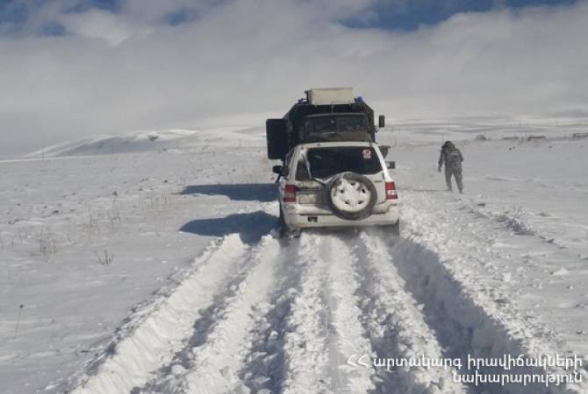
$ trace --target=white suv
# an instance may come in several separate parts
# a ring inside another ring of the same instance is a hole
[[[392,234],[399,235],[399,207],[395,184],[388,171],[388,167],[377,144],[370,142],[321,142],[296,145],[286,156],[284,166],[274,166],[274,172],[279,174],[280,222],[283,234],[305,228],[359,226],[389,226]]]

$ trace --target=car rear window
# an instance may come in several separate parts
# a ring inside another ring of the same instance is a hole
[[[342,172],[353,172],[358,174],[367,175],[375,174],[383,170],[378,157],[374,149],[369,147],[338,147],[336,148],[312,148],[307,150],[307,156],[312,176],[318,178],[327,178]],[[303,176],[306,174],[299,174]]]
[[[366,118],[363,116],[345,116],[337,115],[339,116],[311,118],[306,121],[307,129],[311,134],[333,132],[365,131],[367,128]]]

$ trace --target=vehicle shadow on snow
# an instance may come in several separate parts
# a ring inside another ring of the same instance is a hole
[[[276,184],[272,183],[252,183],[248,184],[221,184],[197,185],[187,186],[179,193],[182,195],[192,195],[196,194],[213,195],[223,195],[232,200],[270,202],[276,200],[278,193]]]
[[[222,237],[229,234],[238,233],[242,241],[247,244],[256,244],[262,237],[278,227],[278,222],[276,216],[271,215],[263,211],[257,211],[251,213],[233,214],[222,218],[204,219],[193,220],[183,225],[180,229],[181,232],[189,233],[206,236],[213,236]]]

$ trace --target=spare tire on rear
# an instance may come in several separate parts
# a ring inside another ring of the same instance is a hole
[[[354,173],[347,172],[336,175],[328,184],[325,189],[326,199],[329,207],[337,217],[347,220],[360,220],[369,217],[377,200],[377,192],[373,183],[367,177]]]

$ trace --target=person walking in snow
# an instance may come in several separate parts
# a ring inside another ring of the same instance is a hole
[[[462,167],[463,157],[459,149],[457,149],[451,141],[447,141],[442,146],[438,164],[438,170],[440,173],[444,163],[445,165],[445,177],[448,190],[452,192],[452,186],[451,177],[454,176],[460,193],[463,193],[463,188]]]

